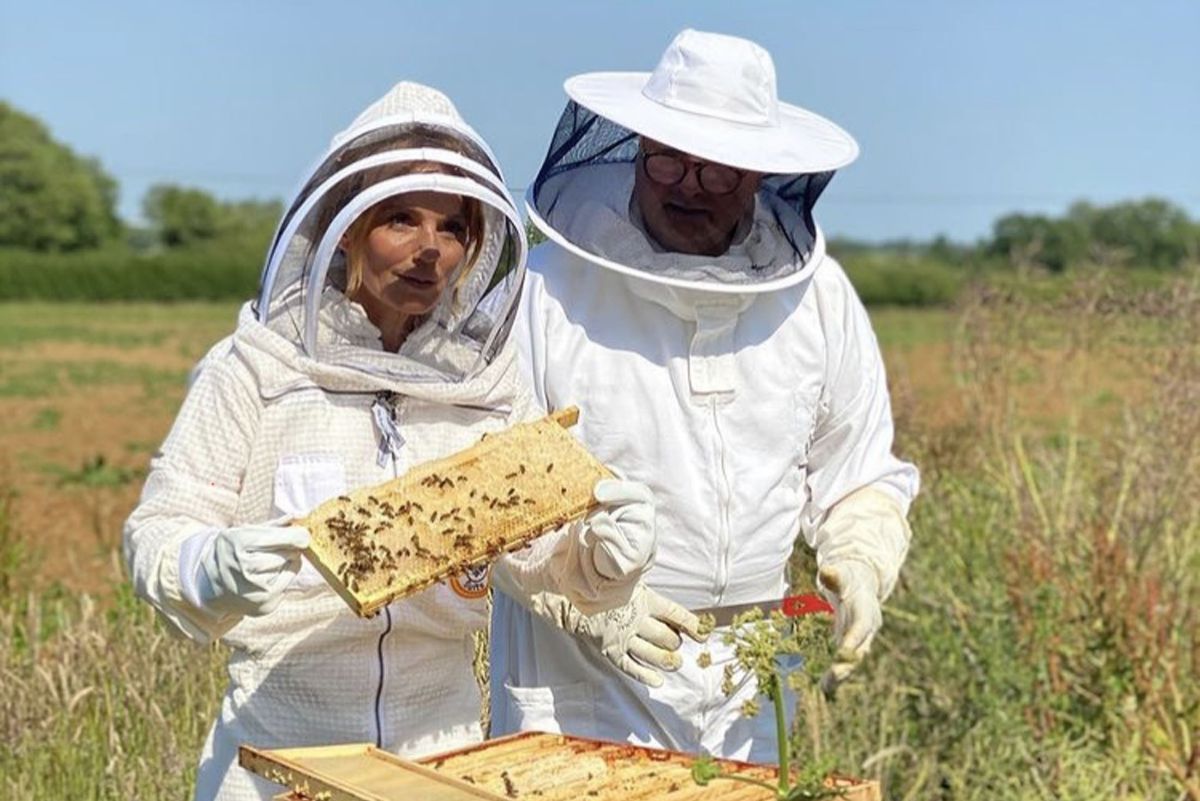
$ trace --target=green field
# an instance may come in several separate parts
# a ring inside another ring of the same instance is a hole
[[[872,310],[893,388],[898,450],[922,466],[924,489],[913,511],[914,544],[899,588],[885,609],[886,626],[864,670],[832,703],[812,693],[801,698],[800,741],[808,754],[833,757],[844,772],[881,779],[887,799],[1200,799],[1200,390],[1200,293],[1182,283],[1119,302],[1087,285],[1045,301],[970,295],[953,310]],[[232,329],[236,305],[0,305],[0,560],[0,786],[12,797],[35,799],[175,799],[189,797],[195,761],[223,686],[222,653],[172,639],[125,585],[117,552],[120,522],[135,501],[147,459],[170,425],[189,368],[211,343]]]

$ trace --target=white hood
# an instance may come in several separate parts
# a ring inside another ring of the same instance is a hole
[[[418,84],[401,83],[365,110],[346,130],[338,134],[303,180],[279,226],[264,269],[255,318],[301,351],[311,368],[326,374],[358,373],[374,381],[445,385],[467,382],[480,375],[497,356],[507,338],[523,280],[525,244],[519,215],[492,155],[483,140],[462,121],[445,95]],[[438,304],[408,337],[398,353],[386,353],[378,343],[360,341],[322,329],[341,317],[324,313],[326,306],[344,304],[344,260],[338,246],[343,234],[362,213],[388,197],[419,190],[455,194],[478,201],[484,209],[484,240],[469,273],[454,274]],[[445,172],[406,172],[405,164],[437,162]]]
[[[331,393],[372,393],[388,391],[433,402],[503,411],[511,409],[519,393],[516,382],[516,350],[511,347],[501,347],[491,360],[469,377],[456,381],[436,381],[420,375],[414,377],[365,370],[355,363],[346,364],[313,358],[291,338],[258,320],[253,304],[248,303],[240,311],[237,329],[230,339],[230,348],[255,376],[258,393],[265,402],[296,390],[317,387]],[[382,357],[402,358],[379,350],[380,332],[370,321],[361,306],[330,286],[319,310],[318,352],[362,350]],[[443,343],[442,354],[452,349],[454,343]]]

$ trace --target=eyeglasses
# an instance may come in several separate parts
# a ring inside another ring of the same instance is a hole
[[[693,161],[682,155],[669,152],[658,152],[643,154],[643,168],[647,176],[657,183],[668,186],[676,185],[682,182],[690,170],[695,169],[700,188],[709,194],[722,195],[732,193],[740,184],[745,172],[722,164],[704,161]]]

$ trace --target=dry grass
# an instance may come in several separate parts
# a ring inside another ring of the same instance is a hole
[[[130,596],[125,590],[102,611],[88,595],[75,599],[51,599],[30,595],[6,599],[0,614],[0,668],[4,689],[0,698],[0,787],[7,797],[29,799],[81,799],[190,798],[200,746],[215,714],[224,683],[220,648],[202,649],[172,640],[148,606]]]
[[[894,383],[900,450],[923,467],[925,490],[914,510],[914,547],[871,660],[834,703],[805,695],[810,749],[836,758],[842,770],[881,780],[893,799],[1200,799],[1200,619],[1200,414],[1200,293],[1194,280],[1135,296],[1116,297],[1102,281],[1083,282],[1051,307],[1012,296],[977,294],[960,309],[952,326],[917,312],[925,333],[897,345],[890,337],[910,322],[903,312],[882,315],[880,328]],[[223,653],[174,641],[124,584],[112,553],[116,532],[104,519],[94,540],[106,556],[87,575],[99,603],[36,580],[67,548],[35,546],[34,530],[16,526],[7,494],[0,506],[0,787],[14,797],[37,799],[174,799],[188,796],[197,755],[223,688]],[[63,498],[124,491],[119,470],[136,468],[136,460],[67,465],[81,481],[59,485]],[[23,424],[52,426],[32,409]]]

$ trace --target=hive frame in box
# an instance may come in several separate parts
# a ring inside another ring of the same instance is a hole
[[[558,746],[567,750],[574,759],[596,754],[614,762],[635,763],[648,767],[670,765],[678,772],[677,788],[654,788],[652,776],[640,788],[628,787],[618,796],[595,792],[595,787],[567,787],[563,792],[592,801],[625,801],[660,798],[662,789],[668,790],[666,797],[675,801],[717,801],[775,801],[775,791],[760,786],[731,781],[713,781],[702,787],[692,781],[690,771],[697,757],[687,753],[652,748],[621,742],[538,732],[521,732],[419,759],[421,763],[454,774],[466,767],[484,768],[499,755],[507,756],[510,764],[538,764],[538,750]],[[882,801],[881,787],[877,781],[863,780],[835,774],[825,779],[827,787],[841,789],[844,801]],[[779,775],[775,766],[725,759],[715,759],[726,774],[738,774],[774,783]],[[538,787],[526,787],[515,797],[555,798],[548,782]]]

